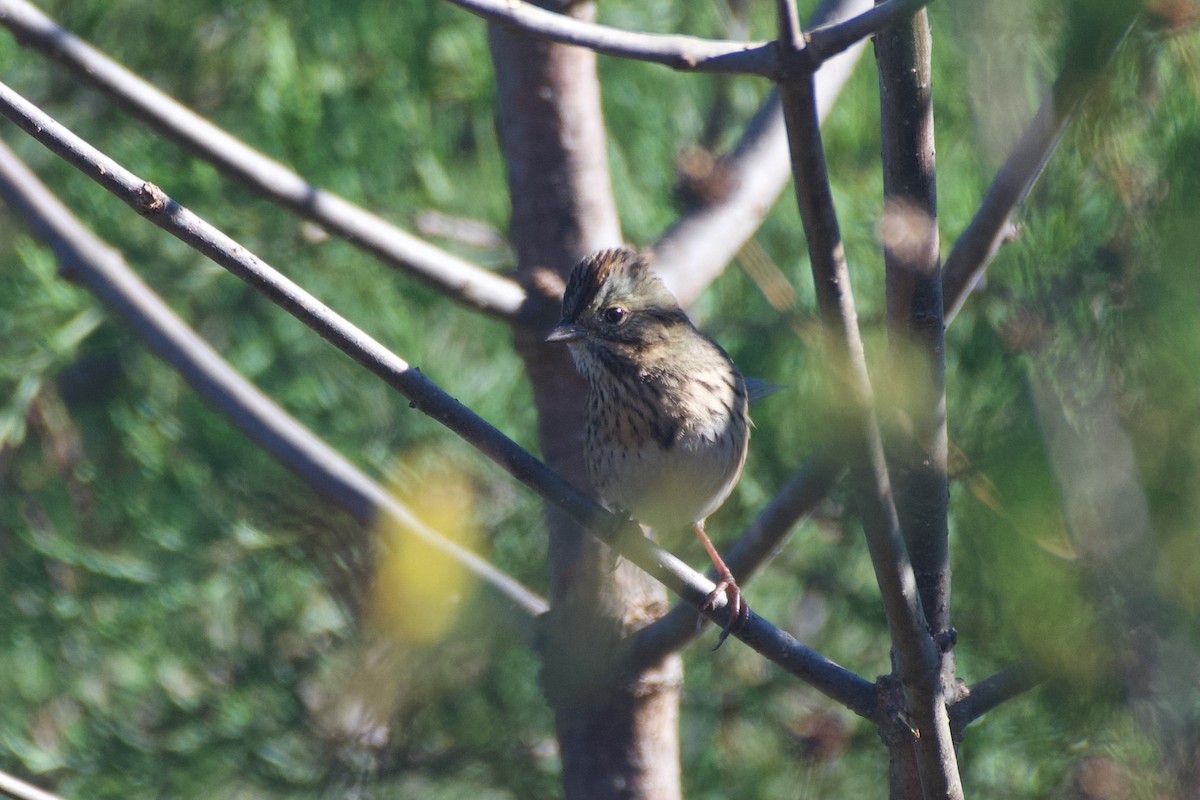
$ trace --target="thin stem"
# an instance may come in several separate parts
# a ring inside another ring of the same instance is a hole
[[[1005,702],[1034,689],[1046,680],[1046,675],[1026,662],[1018,662],[971,686],[966,694],[951,707],[951,714],[956,735],[959,739],[968,725]]]
[[[1055,98],[1055,93],[1051,90],[1044,98],[1034,117],[998,171],[975,214],[955,242],[946,260],[942,275],[946,324],[953,320],[1001,246],[1015,236],[1015,230],[1010,221],[1013,214],[1024,200],[1049,159],[1069,121],[1074,105],[1063,107]]]
[[[892,435],[892,474],[896,477],[898,513],[928,629],[918,635],[927,642],[929,633],[946,634],[950,620],[950,577],[947,518],[948,510],[947,445],[945,406],[944,329],[939,264],[930,35],[927,16],[923,9],[903,25],[892,26],[877,37],[876,48],[880,84],[887,317],[894,348],[911,351],[916,368],[911,372],[913,404],[905,409],[912,428]],[[914,744],[916,769],[925,797],[961,797],[963,793],[946,702],[955,685],[953,653],[947,646],[932,664],[922,660],[915,671],[898,660],[911,715],[922,735]],[[913,783],[903,772],[910,761],[900,752],[893,752],[893,796]],[[909,744],[896,742],[891,746],[908,750]]]
[[[915,590],[915,585],[897,520],[882,449],[879,427],[873,409],[873,398],[839,229],[822,148],[811,79],[804,77],[781,85],[789,134],[797,197],[806,234],[820,309],[839,363],[834,369],[845,380],[853,426],[854,454],[851,465],[868,534],[884,594],[885,603],[894,632],[907,631],[905,638],[929,639]]]
[[[1082,102],[1103,76],[1132,25],[1139,6],[1131,3],[1111,18],[1104,18],[1098,30],[1088,27],[1091,39],[1078,45],[1084,54],[1077,58],[1068,58],[1050,90],[1043,99],[1033,118],[993,179],[977,212],[956,241],[944,265],[943,290],[946,322],[952,321],[1002,245],[1016,236],[1010,220],[1014,212],[1025,200]]]
[[[18,800],[63,800],[60,797],[21,780],[6,772],[0,772],[0,792]]]
[[[128,267],[121,255],[87,229],[71,213],[6,146],[0,143],[0,195],[57,254],[62,274],[85,285],[100,300],[124,319],[159,356],[181,373],[191,386],[252,440],[329,501],[342,508],[368,527],[384,517],[451,558],[529,617],[536,617],[548,609],[546,601],[477,555],[430,528],[387,491],[314,434],[241,375],[185,323]]]
[[[343,198],[313,186],[301,176],[209,122],[59,26],[25,0],[0,0],[0,21],[22,43],[57,60],[82,81],[94,87],[154,127],[158,132],[266,197],[391,265],[415,276],[458,303],[508,321],[534,312],[525,308],[526,294],[515,281],[485,270],[417,238]]]
[[[788,120],[797,190],[819,302],[836,362],[833,370],[845,380],[847,412],[852,415],[848,455],[853,483],[901,670],[913,676],[936,661],[936,650],[928,633],[896,513],[883,452],[881,434],[873,409],[873,398],[849,282],[849,276],[828,182],[813,103],[811,80],[803,78],[782,86],[785,116]]]
[[[865,12],[843,22],[811,30],[807,33],[809,57],[815,63],[821,63],[836,54],[907,19],[928,4],[929,0],[885,0]]]
[[[774,43],[761,41],[739,42],[712,40],[673,34],[650,34],[623,30],[570,18],[519,0],[449,0],[454,4],[490,21],[514,27],[538,37],[565,44],[588,48],[604,54],[661,64],[676,70],[747,74],[777,78],[781,67]],[[929,0],[890,0],[885,4],[845,21],[814,29],[805,37],[812,48],[806,69],[816,70],[822,62],[912,14]]]
[[[790,180],[787,136],[777,91],[772,92],[745,128],[736,146],[718,160],[719,167],[728,180],[729,190],[720,196],[681,215],[652,245],[655,272],[664,280],[683,306],[689,306],[722,271],[756,232]],[[819,117],[824,120],[851,74],[866,45],[860,41],[835,57],[823,62],[815,76]],[[869,0],[826,0],[814,13],[810,24],[818,24],[850,15],[870,7]]]
[[[834,373],[843,379],[846,393],[847,434],[851,476],[891,636],[898,673],[908,695],[911,714],[921,736],[913,743],[924,762],[932,763],[944,754],[943,742],[949,742],[949,722],[937,679],[938,652],[928,630],[894,503],[851,287],[845,254],[832,197],[816,111],[814,88],[811,75],[796,71],[780,84],[792,158],[797,198],[807,240],[818,302],[827,331]],[[794,16],[793,0],[779,0],[779,19],[785,23]],[[946,774],[946,797],[961,797],[961,786],[954,792],[957,770]],[[785,61],[802,57],[801,51],[780,54]],[[935,791],[932,781],[925,786],[927,793]]]
[[[559,43],[583,47],[604,54],[661,64],[676,70],[771,75],[775,68],[774,49],[769,41],[739,42],[710,40],[684,35],[642,33],[623,30],[557,13],[520,0],[449,0],[454,4],[492,22],[515,28],[537,37]]]
[[[793,54],[798,51],[805,49],[807,42],[800,21],[797,7],[795,2],[776,2],[777,15],[778,43],[780,51],[785,54]]]

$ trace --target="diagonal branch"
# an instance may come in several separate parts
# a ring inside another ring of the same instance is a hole
[[[789,68],[786,62],[804,59],[794,0],[778,0],[781,53],[788,77],[780,86],[795,178],[796,195],[807,240],[818,302],[826,328],[833,372],[844,382],[847,448],[852,482],[887,618],[899,677],[909,698],[909,710],[919,735],[915,742],[923,781],[930,772],[925,788],[928,797],[962,797],[956,769],[943,771],[941,785],[934,782],[945,756],[954,763],[948,716],[937,676],[938,652],[928,630],[892,495],[846,260],[825,163],[811,73]]]
[[[294,213],[315,223],[395,267],[414,275],[457,302],[496,317],[512,320],[522,314],[526,294],[514,281],[481,268],[430,245],[343,198],[310,185],[301,176],[209,122],[60,27],[25,0],[0,0],[0,21],[21,42],[59,61],[81,80],[93,86],[154,127],[158,132]]]
[[[0,792],[18,800],[63,800],[60,797],[23,781],[6,772],[0,772]]]
[[[409,399],[411,406],[437,420],[541,496],[587,527],[589,531],[693,605],[700,606],[714,587],[712,582],[645,537],[621,532],[622,521],[569,483],[422,374],[243,247],[168,197],[156,186],[141,179],[76,136],[0,82],[0,113],[146,218],[236,275]],[[873,685],[808,649],[764,619],[754,614],[736,635],[760,653],[863,716],[874,713]],[[721,626],[728,622],[726,606],[704,612]]]
[[[943,291],[946,322],[952,321],[1002,245],[1014,236],[1015,230],[1010,221],[1015,210],[1022,204],[1044,168],[1079,106],[1103,75],[1132,25],[1137,5],[1131,4],[1122,13],[1104,21],[1096,41],[1085,44],[1089,51],[1084,58],[1067,60],[1050,90],[1043,99],[1033,118],[993,179],[977,212],[958,238],[945,262],[943,273]]]
[[[1046,680],[1046,675],[1028,662],[1018,662],[971,686],[969,692],[951,707],[951,716],[956,736],[960,738],[968,725],[1003,703],[1035,688]]]
[[[721,159],[721,167],[730,178],[731,188],[726,194],[684,214],[665,231],[653,246],[655,270],[685,307],[691,304],[721,272],[755,233],[790,179],[786,131],[777,92],[772,92],[747,126],[735,149]],[[819,116],[823,121],[847,81],[863,50],[862,45],[855,45],[842,54],[824,62],[816,73]],[[813,13],[812,24],[822,24],[870,8],[869,0],[827,0]]]
[[[908,19],[931,0],[883,0],[866,11],[843,22],[807,31],[806,35],[808,58],[813,64],[819,64],[854,45]]]
[[[762,41],[738,42],[714,40],[682,35],[633,32],[571,18],[520,0],[449,0],[454,4],[490,21],[510,26],[550,41],[587,48],[603,54],[660,64],[683,71],[749,74],[777,78],[781,67],[774,43]],[[823,61],[907,17],[929,0],[889,0],[879,6],[845,21],[814,29],[807,34],[811,47],[805,69],[816,70]]]
[[[244,434],[327,499],[369,527],[384,517],[454,560],[530,618],[546,612],[547,602],[484,559],[430,528],[377,483],[315,435],[242,376],[186,324],[128,267],[121,255],[89,231],[70,212],[7,147],[0,142],[0,195],[56,253],[63,276],[79,281],[123,319],[205,399],[227,416]]]
[[[776,60],[771,42],[736,42],[712,40],[683,35],[632,32],[578,19],[551,11],[521,0],[449,0],[454,4],[492,22],[515,28],[532,35],[558,43],[583,47],[604,54],[661,64],[678,70],[769,75],[775,70]]]
[[[0,111],[32,136],[145,217],[236,275],[407,397],[417,409],[437,419],[529,486],[541,474],[541,488],[554,502],[580,518],[609,517],[595,502],[546,469],[540,462],[426,378],[419,370],[406,363],[269,265],[163,193],[157,186],[141,179],[83,141],[4,84],[0,83]]]
[[[946,260],[942,275],[945,316],[947,324],[955,317],[1001,246],[1014,235],[1014,228],[1010,221],[1013,213],[1024,200],[1060,140],[1074,106],[1066,108],[1059,105],[1052,90],[1046,95],[1032,120],[997,173],[974,216],[955,242]]]
[[[766,622],[751,610],[745,627],[732,634],[769,659],[860,716],[874,721],[877,711],[875,686],[800,642],[789,634]],[[702,578],[637,531],[635,526],[628,526],[614,545],[620,554],[644,569],[693,606],[692,625],[696,624],[694,608],[704,601],[705,595],[695,593],[713,585],[709,578]],[[650,663],[637,649],[641,643],[636,637],[632,642],[632,656],[626,663],[630,668]],[[677,564],[700,581],[689,580],[688,584],[678,584],[676,575],[679,570]],[[709,614],[709,620],[720,623],[714,615]]]
[[[807,240],[821,314],[828,329],[830,349],[836,360],[832,370],[844,380],[851,427],[851,470],[893,634],[910,662],[921,663],[926,653],[921,641],[929,640],[894,507],[883,454],[880,431],[873,408],[873,398],[849,280],[849,276],[825,164],[811,79],[805,75],[781,85],[798,200]],[[786,9],[792,4],[783,0],[779,4]],[[928,655],[933,657],[931,640]]]
[[[884,250],[887,288],[887,317],[892,347],[913,350],[912,404],[899,410],[910,422],[891,437],[897,508],[928,631],[949,640],[950,608],[950,566],[948,540],[948,489],[945,399],[944,330],[939,262],[930,33],[925,10],[910,17],[907,25],[895,25],[879,35],[876,44],[880,89],[882,158],[884,198]],[[902,674],[913,718],[920,720],[921,742],[915,748],[893,746],[891,777],[894,796],[918,777],[926,797],[961,797],[963,793],[946,704],[956,686],[952,650],[938,647],[940,659],[930,666],[922,662],[917,673]]]

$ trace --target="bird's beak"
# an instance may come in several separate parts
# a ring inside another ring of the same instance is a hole
[[[563,342],[567,343],[580,340],[586,336],[586,331],[580,324],[563,321],[551,331],[545,341],[553,343]]]

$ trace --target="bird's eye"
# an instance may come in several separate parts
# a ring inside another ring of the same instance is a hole
[[[626,317],[628,312],[625,308],[618,306],[614,306],[605,309],[602,316],[605,322],[614,325],[620,324]]]

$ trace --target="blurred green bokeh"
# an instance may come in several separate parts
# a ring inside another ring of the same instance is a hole
[[[357,529],[244,439],[84,291],[57,279],[52,254],[0,210],[0,766],[73,798],[272,797],[552,798],[559,795],[551,716],[538,692],[536,658],[476,591],[444,640],[419,646],[379,642],[356,622],[361,577],[340,571],[325,544]],[[1020,213],[1021,239],[1005,247],[947,336],[955,611],[961,675],[973,682],[1022,657],[1055,671],[1056,681],[991,713],[970,729],[961,754],[967,794],[1028,797],[1183,797],[1200,730],[1195,686],[1200,540],[1200,38],[1162,4],[1132,34]],[[445,3],[314,0],[303,4],[78,0],[45,7],[59,22],[255,147],[412,231],[430,210],[483,222],[503,234],[508,211],[505,171],[493,129],[494,93],[483,22]],[[484,549],[496,564],[543,593],[545,548],[538,502],[501,472],[250,289],[150,225],[6,123],[0,136],[230,362],[334,446],[379,479],[450,468],[471,492]],[[100,148],[212,222],[386,344],[523,445],[536,448],[534,409],[508,332],[335,240],[327,240],[187,155],[3,32],[0,77]],[[872,729],[738,645],[688,652],[682,728],[685,792],[688,798],[885,797],[886,754]],[[971,216],[991,176],[1065,58],[1080,48],[1071,10],[1043,1],[932,6],[940,211],[944,252]],[[737,264],[692,309],[747,372],[786,387],[757,406],[748,473],[709,529],[728,543],[812,448],[827,417],[808,266],[793,200],[785,194],[754,241],[796,290],[797,306],[782,314]],[[728,147],[769,88],[759,80],[678,74],[650,65],[600,59],[614,184],[627,240],[648,245],[675,217],[676,156],[689,145]],[[868,679],[889,670],[888,642],[870,564],[843,486],[748,590],[755,609]],[[825,126],[830,167],[865,334],[881,376],[890,374],[883,331],[877,78],[869,51]],[[1083,473],[1066,466],[1084,444],[1096,450],[1098,408],[1114,409],[1149,521],[1140,538],[1109,560],[1089,556],[1089,535],[1063,509]],[[626,28],[722,36],[730,10],[722,3],[605,1],[600,20]],[[435,238],[433,242],[492,269],[512,266],[508,248]],[[751,35],[771,36],[772,7],[751,8]],[[1034,396],[1054,399],[1058,437]]]

